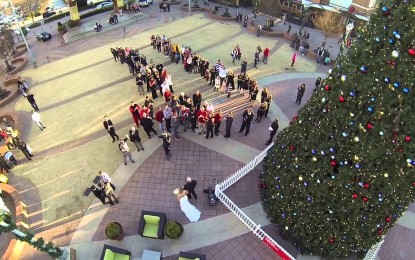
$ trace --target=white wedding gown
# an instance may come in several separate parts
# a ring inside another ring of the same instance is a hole
[[[189,220],[191,221],[189,222],[195,222],[199,220],[201,215],[201,212],[194,206],[188,201],[188,197],[186,196],[185,196],[180,199],[180,207],[181,209]]]

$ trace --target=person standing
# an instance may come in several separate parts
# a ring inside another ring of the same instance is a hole
[[[140,112],[140,107],[136,104],[131,101],[131,105],[130,105],[129,109],[132,115],[134,121],[137,127],[139,127],[140,115],[139,110]]]
[[[257,50],[254,55],[254,68],[258,69],[257,68],[257,64],[259,60],[259,51]]]
[[[244,111],[243,115],[243,120],[239,133],[241,133],[244,129],[245,131],[245,135],[246,137],[249,133],[251,123],[254,117],[254,114],[252,110],[252,107],[251,107]]]
[[[104,127],[108,132],[111,137],[112,137],[113,141],[114,142],[115,142],[115,138],[116,136],[118,141],[119,140],[119,136],[115,133],[115,129],[111,120],[108,119],[107,115],[104,116],[104,121],[103,123]]]
[[[41,120],[40,115],[39,113],[34,111],[34,110],[31,111],[32,115],[32,120],[37,124],[41,131],[46,128]]]
[[[267,103],[265,102],[263,102],[258,109],[257,114],[257,118],[256,116],[255,122],[256,120],[258,124],[259,123],[264,115],[267,108]]]
[[[194,106],[193,105],[190,109],[189,115],[189,119],[191,126],[192,132],[196,133],[195,132],[196,125],[197,119],[197,114]]]
[[[270,52],[270,50],[267,46],[264,50],[263,57],[263,63],[266,64],[267,64],[268,59]]]
[[[134,127],[131,127],[130,131],[129,129],[129,138],[132,143],[136,146],[138,152],[140,149],[144,151],[144,148],[141,142],[141,140],[138,129],[135,129]]]
[[[260,33],[262,29],[262,25],[259,24],[257,27],[257,32],[256,36],[259,37],[260,37]]]
[[[197,117],[199,124],[199,135],[203,134],[202,133],[206,134],[206,127],[207,115],[208,117],[207,112],[204,107],[201,107],[199,111],[197,113]]]
[[[292,57],[292,61],[291,66],[294,67],[294,64],[296,60],[297,56],[297,55],[295,51]]]
[[[286,24],[286,20],[287,16],[285,12],[284,15],[282,19],[283,23],[284,26]]]
[[[170,132],[171,124],[172,108],[171,108],[167,105],[166,105],[164,110],[163,111],[163,116],[166,124],[167,132]]]
[[[172,123],[173,131],[173,135],[176,140],[180,140],[179,136],[178,135],[178,129],[180,125],[180,118],[177,112],[175,110],[172,114]]]
[[[296,102],[295,103],[299,102],[298,103],[299,106],[301,103],[302,98],[305,92],[305,84],[302,84],[302,85],[298,87]]]
[[[270,131],[270,137],[268,141],[267,140],[266,145],[268,145],[272,143],[273,138],[277,132],[277,131],[279,127],[278,123],[278,119],[275,119],[271,125],[269,129]]]
[[[316,61],[318,65],[323,58],[325,53],[325,52],[323,47],[320,47],[317,52],[317,59]]]
[[[318,77],[315,82],[315,88],[319,87],[320,86],[322,81],[321,78],[322,77]]]
[[[190,114],[190,109],[185,106],[186,105],[181,105],[180,115],[180,119],[182,123],[184,128],[184,132],[186,132],[189,127],[190,129],[190,117],[189,112]]]
[[[148,114],[144,113],[141,122],[140,122],[144,129],[149,139],[151,139],[151,132],[152,132],[156,135],[158,135],[156,130],[153,128],[154,124],[154,123],[150,117],[149,118]]]
[[[129,158],[130,162],[135,163],[135,162],[132,158],[130,151],[130,149],[127,144],[126,141],[127,141],[129,136],[127,134],[125,139],[120,139],[120,142],[118,146],[119,146],[119,150],[121,151],[123,159],[124,159],[124,164],[127,165],[127,157]]]
[[[171,137],[169,133],[168,132],[164,132],[158,137],[163,139],[163,143],[162,145],[165,152],[166,158],[168,159],[170,158],[171,142]]]
[[[197,184],[197,181],[192,179],[191,177],[187,177],[187,181],[183,187],[183,190],[187,190],[188,192],[187,196],[190,200],[192,198],[192,194],[196,201],[197,199],[197,194],[195,192],[195,188]]]
[[[246,76],[247,66],[248,65],[246,59],[247,58],[244,58],[241,64],[241,70],[240,74],[243,74],[243,76]]]
[[[99,170],[99,174],[101,181],[104,185],[108,183],[110,183],[112,189],[115,191],[116,188],[115,187],[109,175],[105,172],[101,170]]]
[[[164,120],[165,122],[164,117],[163,111],[160,106],[159,108],[158,106],[158,109],[155,115],[155,117],[156,121],[159,123],[159,128],[162,134],[165,130],[164,125]]]
[[[213,139],[213,134],[214,122],[215,124],[214,120],[214,116],[213,113],[209,113],[206,124],[206,139],[208,139],[210,134],[211,139],[212,137]]]
[[[97,189],[99,188],[94,184],[90,187],[92,193],[93,193],[95,197],[99,199],[102,203],[103,205],[107,204],[109,203],[105,201],[105,196],[103,196],[103,193],[101,189]]]
[[[199,90],[197,90],[193,96],[193,103],[196,108],[197,113],[200,109],[200,107],[202,103],[202,96]]]
[[[33,94],[28,92],[27,95],[27,99],[31,105],[33,109],[37,112],[39,111],[38,104],[37,106],[36,101]]]
[[[150,118],[154,119],[153,107],[154,101],[147,96],[146,96],[144,104],[144,107],[147,107],[149,110],[149,114]]]
[[[113,189],[112,188],[110,183],[105,183],[103,189],[103,193],[104,193],[106,198],[108,198],[110,204],[113,205],[114,205],[114,203],[112,199],[113,198],[116,203],[119,203],[120,199],[115,196],[115,193]]]
[[[291,30],[291,24],[289,24],[287,32],[288,36],[289,35]]]
[[[119,61],[118,53],[117,52],[114,48],[110,48],[110,50],[114,58],[114,59],[116,63],[118,59]]]
[[[29,150],[26,144],[18,137],[17,137],[13,139],[13,142],[16,146],[25,156],[28,160],[32,160],[31,158],[33,155]]]
[[[223,117],[222,110],[219,110],[215,115],[214,119],[215,127],[214,132],[217,137],[219,135],[217,134],[221,131],[219,130]]]
[[[144,76],[139,72],[137,75],[136,80],[136,84],[138,88],[138,91],[139,95],[144,95],[144,86],[143,88],[144,82]]]
[[[232,111],[230,112],[229,113],[225,119],[226,121],[226,133],[224,137],[227,138],[228,138],[230,137],[230,133],[233,121],[233,113]]]

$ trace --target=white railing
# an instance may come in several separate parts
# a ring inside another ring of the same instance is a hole
[[[215,186],[215,194],[218,198],[236,217],[264,243],[274,251],[281,259],[286,260],[294,260],[295,258],[288,253],[288,252],[269,236],[266,232],[261,229],[260,224],[257,224],[244,213],[239,207],[235,205],[231,199],[224,194],[224,191],[243,177],[257,166],[266,156],[268,151],[274,144],[273,142],[257,156],[251,161],[232,175],[227,178],[222,182]]]
[[[384,241],[385,236],[382,236],[382,237],[381,241],[371,247],[370,249],[363,260],[375,260],[379,252]]]

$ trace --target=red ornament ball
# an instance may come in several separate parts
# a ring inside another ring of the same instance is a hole
[[[358,194],[357,193],[353,193],[352,196],[352,198],[356,199],[358,196]]]
[[[288,148],[292,151],[296,150],[295,149],[295,146],[292,145]]]
[[[368,183],[364,183],[364,187],[365,189],[369,189],[370,188],[370,184]]]
[[[383,229],[382,228],[378,228],[377,232],[379,236],[383,235]]]
[[[412,186],[415,187],[415,180],[413,183],[412,181]]]
[[[392,133],[394,138],[395,137],[396,138],[398,136],[398,132],[396,131],[393,131]]]
[[[340,102],[343,103],[345,102],[345,97],[344,96],[340,96],[339,99]]]
[[[415,49],[413,48],[412,48],[408,50],[408,54],[411,56],[415,56]]]
[[[369,130],[373,128],[373,124],[369,123],[367,123],[367,129],[369,129]]]
[[[397,147],[396,150],[396,152],[402,153],[404,149],[402,148],[404,147]]]
[[[391,221],[391,217],[390,216],[386,216],[385,219],[386,222],[390,222]]]
[[[327,85],[323,88],[327,91],[330,91],[331,89],[332,88],[328,85]]]
[[[410,142],[411,140],[411,136],[407,135],[406,137],[405,135],[405,140],[406,142]]]
[[[329,239],[329,243],[332,244],[335,242],[335,238],[334,237],[330,237]]]
[[[363,199],[362,200],[365,202],[369,201],[367,200],[369,199],[365,196],[361,198]]]
[[[331,160],[330,166],[331,165],[333,167],[337,165],[337,164],[336,160]]]

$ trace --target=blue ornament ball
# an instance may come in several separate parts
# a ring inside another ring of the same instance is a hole
[[[316,154],[317,153],[316,149],[313,149],[311,150],[312,154]]]
[[[345,132],[343,132],[342,135],[343,137],[347,137],[349,135]]]
[[[369,107],[367,108],[368,112],[372,113],[374,110],[374,108],[373,107]]]
[[[383,11],[381,12],[387,12],[388,10],[389,9],[385,6],[383,6],[381,10]]]
[[[353,97],[355,96],[355,92],[354,91],[350,91],[349,95]]]
[[[329,150],[331,151],[329,152],[335,152],[335,150],[332,146]]]
[[[281,216],[283,218],[287,217],[286,216],[285,213],[282,213]]]
[[[276,189],[280,189],[280,185],[276,185]]]
[[[399,82],[394,82],[393,85],[395,88],[399,88],[400,85]]]
[[[355,124],[355,121],[351,121],[350,124],[352,126],[356,125]]]
[[[405,93],[409,93],[409,88],[405,87],[403,89],[404,94]]]
[[[400,33],[396,30],[394,30],[393,33],[393,35],[396,35]]]
[[[360,68],[361,72],[366,73],[367,71],[367,67],[365,66],[361,66]]]
[[[389,41],[390,44],[394,44],[395,42],[396,41],[392,38],[390,38]]]
[[[376,101],[376,97],[372,97],[371,100],[371,101],[375,102]]]
[[[375,37],[375,42],[379,43],[380,42],[380,38],[379,37]]]
[[[384,80],[387,84],[388,83],[390,82],[390,78],[389,77],[385,77]]]
[[[307,187],[308,186],[308,182],[304,182],[304,186]]]

